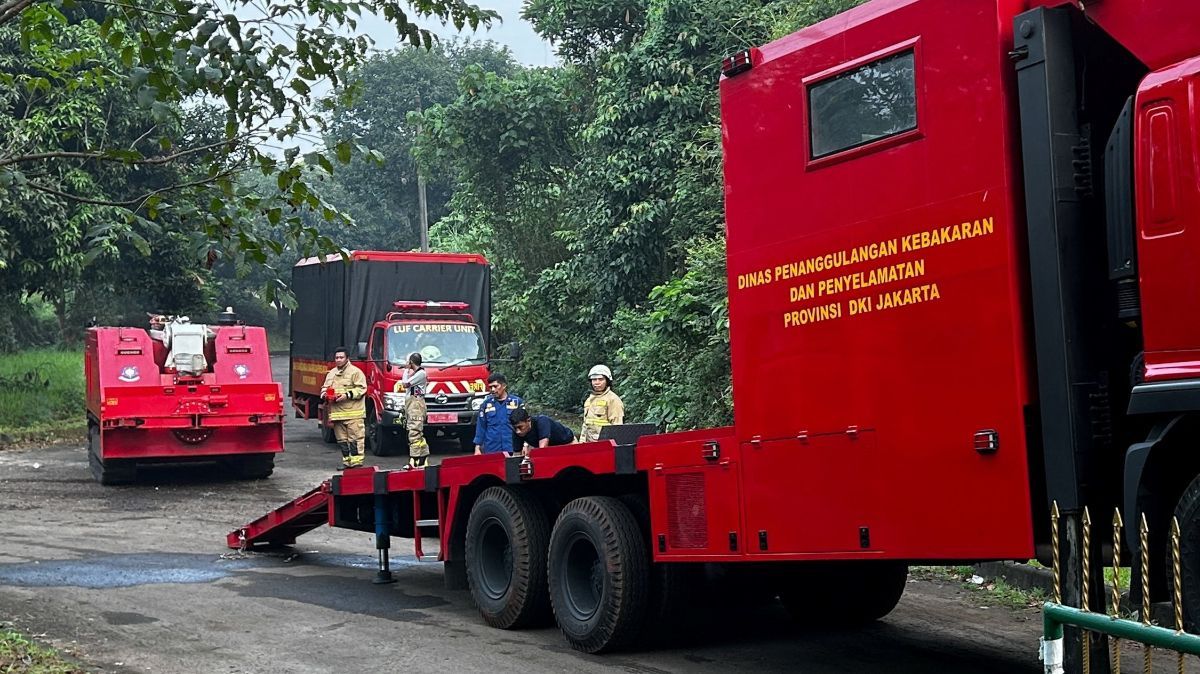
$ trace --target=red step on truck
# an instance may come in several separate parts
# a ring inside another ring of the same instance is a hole
[[[807,615],[855,623],[885,616],[902,596],[908,564],[1050,558],[1049,503],[1062,509],[1066,602],[1078,606],[1082,547],[1077,524],[1085,505],[1101,521],[1119,505],[1128,519],[1148,518],[1150,555],[1162,561],[1170,516],[1181,518],[1185,617],[1193,628],[1200,619],[1200,291],[1200,31],[1200,6],[1190,0],[874,0],[814,26],[725,60],[720,84],[727,227],[727,265],[735,413],[730,427],[640,437],[617,426],[614,440],[535,450],[530,457],[459,457],[418,473],[352,469],[271,515],[232,532],[230,545],[288,541],[318,523],[376,533],[384,580],[389,536],[436,536],[448,583],[466,582],[486,622],[505,629],[529,624],[549,609],[571,645],[589,653],[628,645],[649,621],[661,623],[683,570],[702,563],[749,564],[773,580],[784,603]],[[1117,550],[1095,543],[1093,566],[1139,549],[1135,528]],[[1168,565],[1157,563],[1151,596],[1163,597]]]
[[[489,374],[490,312],[490,266],[483,256],[470,254],[353,251],[344,259],[339,255],[299,261],[293,270],[293,288],[298,304],[292,319],[290,390],[296,418],[319,419],[325,441],[334,442],[321,387],[327,373],[333,366],[333,351],[340,346],[350,349],[349,357],[367,376],[368,396],[366,424],[368,452],[381,456],[406,451],[407,443],[403,415],[403,395],[393,392],[410,353],[421,353],[428,378],[426,436],[441,434],[459,443],[464,451],[472,451],[478,409],[486,393],[485,381]]]
[[[273,472],[275,455],[283,450],[283,401],[281,385],[273,380],[265,329],[238,324],[231,310],[225,311],[217,325],[191,324],[186,317],[164,317],[149,330],[126,327],[94,327],[88,329],[84,348],[89,462],[95,480],[106,485],[134,482],[139,464],[216,461],[242,479],[266,478]]]

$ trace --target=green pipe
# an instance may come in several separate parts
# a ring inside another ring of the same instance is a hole
[[[1151,645],[1157,647],[1193,655],[1200,655],[1200,636],[1179,632],[1169,628],[1150,625],[1091,612],[1085,612],[1077,608],[1046,602],[1043,608],[1044,638],[1048,640],[1062,638],[1062,625],[1071,625],[1092,631]]]

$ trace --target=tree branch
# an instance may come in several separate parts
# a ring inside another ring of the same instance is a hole
[[[0,167],[51,159],[68,159],[99,160],[138,165],[158,165],[167,164],[187,156],[195,154],[225,146],[233,145],[244,139],[246,135],[240,135],[235,138],[184,150],[163,156],[131,160],[118,157],[108,156],[99,151],[52,151],[18,156],[0,160]]]
[[[217,179],[230,176],[242,170],[241,168],[232,168],[203,179],[163,187],[126,201],[116,201],[95,199],[72,194],[44,185],[29,181],[25,185],[31,189],[79,203],[131,209],[135,212],[141,209],[150,198],[159,194],[214,183]]]
[[[0,3],[0,27],[17,17],[24,9],[33,4],[37,0],[7,0]]]

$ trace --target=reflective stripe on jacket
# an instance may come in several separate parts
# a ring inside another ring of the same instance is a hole
[[[329,371],[322,388],[333,388],[335,393],[348,397],[344,401],[330,403],[330,411],[329,418],[333,421],[364,418],[366,410],[365,401],[367,386],[366,378],[363,372],[353,364],[349,363],[342,369],[334,368]]]
[[[602,394],[591,393],[584,403],[584,419],[580,437],[581,442],[590,442],[598,440],[602,427],[609,425],[618,425],[623,424],[624,412],[622,400],[609,388]]]

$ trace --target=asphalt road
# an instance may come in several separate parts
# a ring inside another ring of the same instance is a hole
[[[271,479],[249,482],[227,481],[217,470],[201,467],[153,469],[130,487],[102,487],[91,480],[83,445],[0,451],[0,620],[73,654],[97,672],[231,672],[424,671],[723,672],[741,670],[817,672],[1036,672],[1040,615],[1035,609],[1014,610],[981,604],[981,596],[940,581],[911,581],[898,608],[885,619],[861,631],[805,630],[792,623],[777,603],[729,600],[706,611],[675,647],[602,656],[583,655],[568,648],[554,627],[504,633],[484,626],[466,592],[443,590],[440,564],[415,561],[405,540],[394,540],[395,585],[373,586],[374,550],[370,535],[324,528],[305,535],[292,550],[239,556],[224,548],[225,533],[328,479],[340,459],[311,422],[288,420],[286,448]],[[398,467],[405,459],[368,457],[368,463]],[[447,455],[457,449],[451,443],[434,445],[435,455]],[[275,359],[278,377],[287,361]]]

